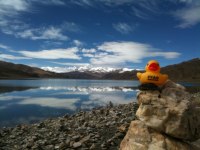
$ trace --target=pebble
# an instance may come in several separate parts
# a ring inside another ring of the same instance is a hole
[[[76,142],[73,144],[73,148],[77,148],[81,146],[82,144],[80,142]]]

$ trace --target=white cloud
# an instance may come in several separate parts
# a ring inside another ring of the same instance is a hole
[[[83,48],[82,51],[84,53],[95,53],[96,51],[97,50],[93,48],[89,49]]]
[[[114,29],[123,34],[127,34],[133,31],[135,27],[136,26],[131,26],[126,23],[116,23],[118,24],[113,24]]]
[[[93,54],[83,54],[84,57],[90,57],[91,58],[96,56]]]
[[[31,13],[32,9],[30,8],[34,7],[34,4],[41,3],[39,4],[50,5],[64,5],[65,3],[61,0],[47,0],[43,1],[39,0],[0,0],[0,18],[3,17],[7,16],[12,17],[14,16],[12,15],[16,15],[21,12],[25,12],[26,10],[26,12],[30,11]]]
[[[56,26],[46,26],[35,28],[31,28],[30,25],[25,23],[21,21],[19,21],[20,18],[18,17],[20,13],[25,12],[32,12],[33,8],[36,9],[34,4],[53,5],[65,5],[64,1],[60,0],[47,0],[43,1],[37,0],[28,0],[30,1],[24,0],[0,0],[0,30],[4,33],[6,34],[13,35],[16,37],[24,38],[28,39],[37,40],[68,40],[69,38],[64,33],[67,31],[72,32],[76,32],[80,31],[80,29],[78,25],[72,22],[65,22],[60,25]]]
[[[42,26],[37,28],[31,28],[30,25],[25,23],[18,20],[1,20],[0,18],[0,29],[3,33],[11,35],[14,35],[15,37],[27,39],[38,40],[49,40],[64,41],[69,39],[67,35],[65,35],[67,31],[68,32],[76,32],[80,31],[80,29],[78,25],[72,22],[65,22],[59,25]],[[84,44],[77,40],[73,40],[75,44],[79,44],[79,46],[82,44]]]
[[[93,48],[89,49],[83,48],[82,51],[82,55],[85,57],[95,57],[96,53],[96,49]]]
[[[148,14],[143,11],[140,9],[134,6],[132,6],[133,14],[137,17],[143,19],[148,19],[149,18]]]
[[[0,48],[8,50],[9,48],[10,50],[10,47],[6,45],[0,43]]]
[[[0,54],[0,60],[8,60],[6,59],[11,60],[16,60],[25,59],[29,59],[31,58],[17,56],[12,55],[8,54]]]
[[[68,40],[68,37],[61,32],[64,32],[60,29],[52,26],[51,27],[45,28],[28,29],[22,32],[18,32],[17,35],[17,37],[26,38],[34,40]]]
[[[78,47],[82,46],[83,44],[84,43],[78,40],[73,40],[73,44]]]
[[[134,15],[139,18],[143,19],[147,19],[151,18],[151,15],[155,15],[155,14],[157,15],[161,13],[162,11],[161,9],[160,11],[159,4],[161,4],[160,1],[154,0],[149,1],[147,0],[137,0],[139,1],[134,1],[132,7],[131,6]]]
[[[157,57],[157,56],[166,58],[167,59],[171,59],[176,58],[180,56],[180,53],[174,52],[152,52],[154,53],[149,53],[149,57]]]
[[[0,0],[0,17],[7,16],[11,16],[17,14],[19,12],[23,11],[27,11],[29,6],[29,3],[25,0]]]
[[[65,5],[65,2],[61,0],[43,0],[45,1],[37,0],[33,0],[31,1],[36,2],[47,5]]]
[[[117,66],[125,64],[128,62],[137,63],[141,62],[142,59],[148,57],[163,57],[167,59],[173,58],[177,58],[180,54],[181,53],[173,52],[163,52],[160,50],[155,48],[150,45],[142,43],[134,42],[106,42],[99,46],[98,45],[98,49],[102,51],[104,53],[108,53],[101,56],[101,55],[97,57],[93,58],[90,59],[92,65],[106,65]]]
[[[70,2],[81,6],[95,6],[96,3],[105,5],[106,6],[117,6],[121,5],[128,4],[132,3],[134,0],[75,0],[77,1],[72,1]]]
[[[88,63],[69,63],[55,62],[51,62],[53,63],[61,65],[70,66],[86,66],[90,64]]]
[[[188,4],[190,5],[185,8],[178,10],[174,13],[174,15],[177,19],[181,21],[181,23],[177,26],[181,28],[185,28],[193,26],[199,23],[200,23],[200,3],[195,3],[193,4]]]
[[[77,55],[78,49],[79,48],[73,47],[72,48],[60,49],[45,50],[37,51],[19,51],[19,53],[20,53],[24,56],[32,58],[45,59],[82,59]]]

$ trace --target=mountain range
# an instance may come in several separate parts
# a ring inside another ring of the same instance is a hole
[[[138,69],[133,70],[125,68],[120,69],[108,68],[101,68],[103,67],[95,68],[86,67],[84,68],[75,68],[75,69],[68,72],[57,73],[55,72],[50,71],[49,72],[47,68],[40,69],[42,68],[31,67],[26,65],[9,63],[11,62],[0,61],[0,78],[3,79],[14,79],[35,78],[56,78],[77,79],[101,79],[122,80],[137,80],[136,74],[138,71],[143,72],[142,70],[138,70]],[[165,73],[168,74],[170,79],[176,81],[200,82],[200,58],[196,58],[194,59],[177,64],[171,65],[161,68],[161,73]]]

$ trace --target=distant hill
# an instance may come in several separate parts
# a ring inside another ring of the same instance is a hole
[[[135,80],[137,79],[136,76],[137,71],[135,70],[131,71],[128,71],[121,73],[119,71],[107,72],[90,72],[92,71],[81,72],[77,71],[65,73],[61,73],[59,74],[63,76],[62,77],[66,78],[75,79],[95,79],[100,80],[98,79],[111,80]]]
[[[194,59],[177,64],[167,66],[162,68],[161,71],[163,73],[164,73],[168,74],[170,79],[176,81],[196,81],[200,82],[200,59],[198,58],[196,58]]]
[[[56,73],[45,71],[41,69],[35,67],[31,67],[26,65],[18,64],[9,63],[9,62],[0,61],[0,78],[3,79],[11,79],[28,78],[49,78],[56,77],[57,75]]]
[[[9,79],[14,78],[16,79],[21,78],[56,78],[77,79],[95,79],[100,80],[98,79],[115,80],[137,80],[136,74],[138,70],[126,71],[117,70],[101,72],[103,71],[98,72],[92,71],[75,71],[64,73],[56,73],[48,71],[43,70],[35,67],[25,66],[27,65],[16,64],[0,61],[0,78],[5,78]],[[194,59],[177,64],[171,65],[161,68],[161,73],[165,73],[168,74],[170,79],[176,81],[181,81],[200,82],[200,58],[195,58],[197,59]]]

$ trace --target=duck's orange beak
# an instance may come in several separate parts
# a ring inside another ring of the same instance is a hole
[[[159,69],[159,65],[156,63],[151,63],[148,67],[149,70],[152,71],[157,71]]]

